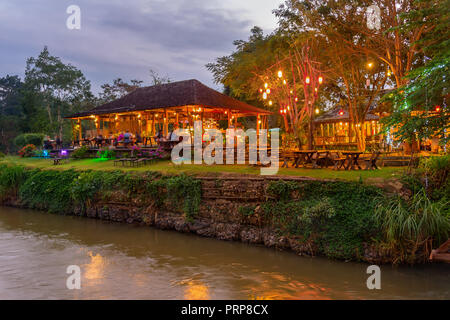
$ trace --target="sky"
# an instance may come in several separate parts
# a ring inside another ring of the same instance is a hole
[[[32,56],[36,57],[46,44],[51,55],[58,56],[66,63],[70,63],[80,69],[91,82],[94,93],[99,92],[101,84],[111,83],[113,79],[120,77],[125,80],[136,79],[142,80],[148,85],[150,81],[149,68],[153,69],[161,75],[168,76],[174,81],[190,79],[196,79],[213,88],[220,89],[219,85],[213,83],[212,74],[204,67],[207,63],[212,62],[218,57],[230,54],[234,48],[232,42],[239,39],[247,40],[251,28],[256,25],[262,28],[266,34],[272,32],[276,26],[276,18],[271,12],[284,1],[280,0],[100,0],[91,1],[86,0],[0,0],[0,77],[7,75],[18,75],[23,78],[27,58]],[[65,12],[70,5],[78,5],[81,11],[81,28],[72,30],[67,28],[66,21],[71,15]]]

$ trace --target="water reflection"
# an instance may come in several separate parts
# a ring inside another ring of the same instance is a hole
[[[395,268],[388,266],[382,266],[382,291],[369,291],[366,286],[366,264],[335,262],[327,259],[299,257],[293,254],[234,242],[226,242],[168,231],[161,231],[146,227],[110,223],[91,219],[52,215],[43,213],[0,207],[0,298],[81,299],[97,298],[144,299],[340,299],[420,298],[449,299],[449,275],[447,266],[435,265]],[[74,263],[82,268],[82,290],[71,291],[65,288],[66,267]]]

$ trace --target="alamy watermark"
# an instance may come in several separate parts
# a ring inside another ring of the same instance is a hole
[[[367,288],[370,290],[376,289],[380,290],[381,288],[381,270],[379,266],[375,265],[370,265],[372,266],[367,267],[366,273],[371,275],[368,278],[366,282]]]
[[[71,276],[67,277],[66,284],[67,289],[72,290],[77,289],[81,289],[81,268],[77,265],[69,265],[66,270],[66,273],[70,275]]]
[[[194,121],[193,141],[192,142],[191,133],[186,129],[178,129],[174,131],[175,135],[182,137],[182,141],[173,147],[171,154],[172,162],[177,165],[186,164],[192,164],[192,149],[194,154],[193,164],[201,164],[205,163],[209,165],[216,164],[246,164],[246,152],[248,151],[248,164],[255,165],[259,163],[262,166],[260,170],[261,175],[274,175],[278,173],[279,165],[279,129],[271,129],[273,130],[261,129],[258,132],[252,128],[246,131],[239,129],[226,129],[225,140],[221,131],[216,129],[207,130],[203,135],[202,121]],[[270,130],[270,147],[268,147],[268,138]],[[203,149],[203,142],[208,143]],[[247,139],[248,141],[248,150],[247,148]]]
[[[77,30],[81,29],[81,10],[79,6],[77,5],[71,5],[67,7],[66,12],[69,16],[66,21],[66,27],[70,30]]]

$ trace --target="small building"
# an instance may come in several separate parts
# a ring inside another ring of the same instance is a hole
[[[354,125],[351,121],[348,111],[343,108],[338,106],[322,114],[314,119],[315,129],[315,148],[324,148],[349,149],[357,147]],[[381,143],[381,126],[379,122],[380,117],[370,111],[366,115],[364,125],[363,123],[366,140],[366,144],[369,148],[372,145]]]
[[[228,128],[238,126],[237,118],[252,116],[256,118],[256,130],[268,128],[268,117],[272,112],[252,106],[221,93],[206,86],[197,80],[193,79],[152,86],[139,88],[123,97],[87,111],[65,117],[74,120],[74,136],[81,141],[83,134],[82,121],[88,120],[94,123],[96,134],[109,135],[116,135],[121,132],[128,130],[133,133],[137,132],[142,136],[151,137],[161,129],[166,136],[170,126],[176,125],[180,128],[192,130],[194,121],[202,120],[203,129],[219,129],[219,120],[228,123]]]

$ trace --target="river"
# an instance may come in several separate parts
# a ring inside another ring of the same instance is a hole
[[[366,284],[367,277],[366,264],[338,262],[323,258],[300,257],[290,252],[281,252],[263,247],[234,242],[228,242],[169,231],[164,231],[142,226],[121,224],[76,217],[54,215],[37,211],[0,207],[0,299],[404,299],[450,299],[450,266],[440,264],[405,267],[381,266],[381,290],[368,290]],[[68,265],[78,265],[81,270],[81,290],[70,290],[66,288],[67,270]]]

